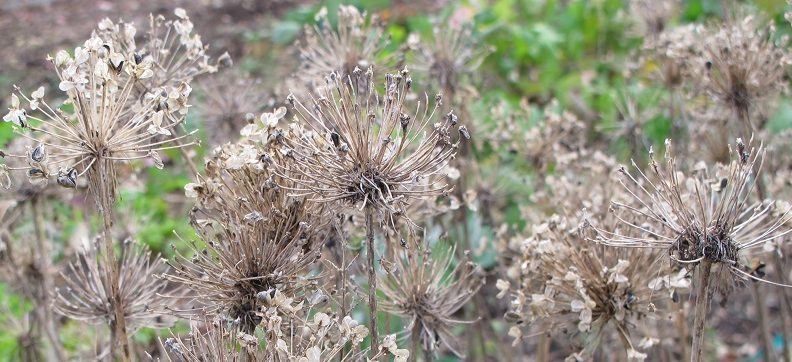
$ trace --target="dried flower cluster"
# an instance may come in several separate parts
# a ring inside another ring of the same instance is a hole
[[[441,195],[449,190],[448,186],[432,176],[439,174],[454,156],[460,140],[470,138],[470,134],[453,113],[449,113],[433,124],[439,101],[432,109],[428,99],[418,103],[416,111],[411,111],[406,101],[410,95],[412,81],[407,71],[386,75],[385,93],[380,97],[375,89],[373,72],[370,67],[365,73],[359,69],[347,78],[332,72],[328,78],[326,91],[310,105],[291,97],[290,101],[302,123],[293,125],[284,139],[284,152],[295,160],[295,166],[283,170],[301,176],[294,179],[294,192],[317,195],[312,198],[322,202],[339,201],[362,209],[369,207],[378,212],[393,226],[395,216],[404,216],[404,207],[412,201]],[[358,94],[353,84],[368,84],[368,93]]]
[[[696,72],[698,78],[696,85],[719,103],[732,110],[742,127],[744,137],[749,137],[751,132],[761,128],[763,108],[783,91],[787,89],[787,68],[791,61],[786,50],[786,37],[776,41],[774,27],[765,28],[758,24],[759,20],[750,15],[743,18],[735,19],[725,25],[709,29],[705,43],[702,61]]]
[[[207,171],[200,183],[187,185],[187,195],[197,197],[197,206],[193,211],[192,224],[206,246],[200,247],[193,242],[193,256],[179,256],[173,273],[164,277],[184,284],[196,293],[196,311],[200,315],[214,316],[219,314],[238,323],[243,332],[252,333],[261,321],[260,309],[277,291],[280,295],[295,297],[303,284],[308,282],[307,271],[319,258],[324,236],[323,229],[328,220],[322,205],[287,195],[289,182],[274,173],[272,163],[282,161],[279,153],[266,154],[264,148],[257,148],[257,143],[228,144],[217,149],[214,157],[207,163]]]
[[[145,27],[104,18],[80,46],[49,58],[58,90],[14,88],[1,124],[17,136],[0,153],[0,220],[0,354],[12,339],[18,360],[50,360],[289,361],[300,362],[393,360],[399,362],[454,358],[510,360],[726,360],[741,352],[746,359],[786,360],[792,338],[789,255],[791,174],[788,111],[773,114],[775,100],[783,100],[789,83],[788,40],[761,12],[722,5],[723,21],[700,20],[712,11],[671,0],[592,3],[578,0],[531,8],[505,1],[484,10],[478,3],[454,2],[439,16],[415,21],[401,17],[421,4],[394,5],[370,14],[355,6],[301,7],[277,23],[256,12],[261,6],[226,7],[222,1],[190,3],[190,9],[212,6],[210,14],[176,9],[172,16],[148,15]],[[227,26],[209,25],[207,40],[229,29],[246,34],[228,50],[243,57],[235,69],[228,52],[216,58],[196,31],[209,16]],[[140,338],[143,330],[173,327],[156,338]],[[718,293],[723,313],[710,313]],[[524,18],[541,20],[526,28],[517,22]],[[206,83],[195,83],[208,73],[218,73]],[[175,213],[189,222],[171,222]],[[761,347],[746,337],[760,336]],[[632,168],[618,165],[632,158]]]
[[[299,90],[307,90],[306,94],[310,94],[314,89],[324,86],[324,81],[328,74],[337,73],[340,79],[345,79],[353,74],[356,69],[367,69],[375,64],[383,65],[378,58],[387,44],[387,38],[384,34],[384,30],[376,16],[368,16],[353,6],[341,5],[338,9],[338,22],[335,30],[327,17],[327,9],[323,8],[317,13],[315,20],[317,24],[313,27],[305,27],[305,37],[299,47],[301,64],[296,76],[300,83]],[[364,96],[367,92],[366,88],[369,84],[366,79],[355,79],[355,87],[365,87],[359,90]]]
[[[691,270],[700,264],[713,264],[719,271],[717,289],[725,295],[732,290],[736,282],[757,278],[743,259],[745,253],[752,248],[760,247],[791,232],[785,225],[790,219],[789,210],[783,211],[780,217],[773,212],[777,204],[770,202],[749,202],[756,183],[755,168],[760,167],[764,156],[764,150],[751,148],[738,139],[732,153],[733,161],[725,168],[710,170],[700,163],[688,177],[677,170],[670,143],[666,147],[666,163],[663,167],[652,158],[647,175],[639,169],[640,179],[636,179],[624,169],[620,170],[628,181],[622,184],[635,199],[630,202],[614,201],[612,205],[618,218],[626,219],[625,225],[635,229],[641,233],[631,236],[627,230],[612,231],[599,229],[597,238],[605,244],[622,247],[641,247],[665,250],[673,260]]]
[[[160,296],[164,293],[179,293],[165,282],[155,279],[155,275],[164,271],[166,265],[159,259],[153,259],[150,251],[144,246],[132,240],[125,240],[123,244],[123,249],[119,263],[120,281],[119,289],[124,307],[125,324],[129,334],[142,327],[161,328],[171,326],[175,320],[167,315],[166,307],[169,303]],[[56,289],[55,293],[56,297],[53,306],[56,312],[73,319],[93,324],[112,324],[115,317],[113,308],[108,302],[111,298],[111,287],[106,276],[108,272],[107,268],[98,257],[100,246],[96,243],[91,243],[79,256],[77,261],[64,272],[65,287]]]
[[[580,359],[589,359],[600,344],[603,336],[611,333],[618,334],[630,359],[641,357],[630,337],[647,331],[635,330],[637,326],[647,323],[647,318],[656,317],[656,309],[663,308],[673,295],[678,301],[678,288],[686,289],[689,283],[684,277],[685,273],[675,274],[658,254],[637,249],[617,249],[591,243],[587,241],[588,227],[571,225],[572,220],[554,216],[544,223],[534,227],[533,235],[523,243],[524,259],[521,276],[522,283],[515,292],[511,310],[505,317],[520,326],[531,327],[539,333],[561,334],[568,336],[579,349],[572,357]],[[511,332],[517,344],[524,336],[522,330],[514,326]],[[510,283],[501,280],[501,296],[510,290]]]
[[[396,258],[396,263],[386,269],[387,277],[381,287],[386,299],[382,308],[390,313],[405,317],[408,321],[412,340],[420,342],[420,349],[429,353],[435,353],[442,345],[459,356],[463,356],[463,351],[452,330],[455,324],[476,322],[459,320],[453,316],[481,287],[484,281],[482,270],[468,258],[457,262],[453,257],[454,251],[450,250],[440,254],[433,254],[422,245],[402,251],[401,256]],[[416,343],[412,350],[418,351]]]

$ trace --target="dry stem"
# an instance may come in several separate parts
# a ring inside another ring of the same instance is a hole
[[[707,311],[710,300],[710,289],[712,262],[706,259],[701,262],[699,268],[700,276],[695,307],[695,318],[693,328],[693,338],[691,354],[691,362],[698,362],[702,360],[702,355],[704,344],[704,336]]]
[[[753,294],[756,302],[759,326],[763,341],[765,353],[764,358],[765,361],[774,361],[775,354],[773,345],[772,336],[769,330],[767,308],[764,296],[761,291],[759,282],[751,282]]]
[[[377,311],[377,300],[376,296],[377,286],[375,269],[374,244],[374,230],[373,211],[371,207],[366,207],[365,211],[366,217],[367,256],[367,263],[369,287],[369,293],[370,321],[369,326],[371,337],[371,353],[375,355],[378,351]]]
[[[42,285],[43,293],[41,293],[43,300],[37,301],[36,308],[36,315],[51,345],[51,351],[59,361],[65,360],[65,357],[61,342],[57,331],[56,318],[54,318],[49,307],[50,297],[49,293],[52,289],[53,283],[50,273],[50,267],[52,262],[49,250],[49,246],[45,240],[44,229],[40,204],[40,199],[35,195],[31,200],[31,211],[33,215],[35,234],[37,245],[36,250],[38,267],[42,277]]]
[[[114,319],[111,325],[112,349],[113,351],[118,343],[121,347],[121,357],[124,362],[131,361],[131,352],[125,324],[124,311],[120,293],[120,282],[118,261],[114,249],[114,241],[112,237],[113,210],[112,206],[114,198],[111,187],[112,180],[111,171],[108,166],[109,160],[99,160],[95,168],[89,172],[96,172],[97,189],[94,195],[98,210],[103,219],[103,244],[106,268],[108,273],[107,280],[110,284],[111,305],[114,312]]]
[[[411,332],[411,349],[410,353],[413,361],[418,362],[418,352],[420,348],[420,335],[421,325],[418,320],[414,320]]]

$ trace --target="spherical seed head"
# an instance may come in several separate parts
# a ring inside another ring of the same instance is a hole
[[[786,70],[790,62],[785,45],[776,43],[774,26],[767,25],[751,15],[731,20],[724,24],[710,28],[704,41],[704,50],[698,68],[696,85],[718,102],[732,110],[748,135],[758,126],[755,111],[762,111],[761,107],[787,89]]]
[[[341,5],[338,10],[338,23],[336,28],[327,20],[327,11],[321,11],[316,18],[316,25],[305,29],[306,34],[298,46],[301,59],[301,64],[296,76],[300,84],[296,88],[303,89],[312,89],[323,86],[325,78],[328,74],[336,72],[340,78],[344,79],[357,71],[374,66],[375,60],[379,61],[378,65],[385,66],[392,61],[388,59],[379,59],[382,52],[388,43],[388,37],[384,35],[384,28],[379,22],[376,16],[369,17],[353,6]],[[361,86],[369,85],[362,82]]]
[[[451,329],[455,324],[472,322],[459,321],[452,317],[481,287],[484,281],[481,269],[469,259],[455,261],[454,256],[455,250],[451,249],[434,255],[427,250],[425,246],[419,245],[415,248],[403,249],[394,266],[388,270],[385,279],[381,285],[381,290],[386,296],[381,305],[386,311],[409,319],[411,325],[418,325],[423,351],[436,351],[442,348],[447,348],[457,355],[462,356],[464,351],[460,347]]]
[[[597,228],[599,241],[615,246],[646,247],[666,250],[674,261],[689,270],[695,269],[700,262],[705,260],[718,266],[717,271],[722,274],[715,288],[725,295],[729,293],[737,283],[744,281],[751,277],[742,257],[751,249],[761,246],[788,233],[789,210],[776,211],[776,203],[769,201],[751,201],[756,178],[756,171],[760,169],[765,154],[762,148],[755,149],[738,140],[737,145],[732,151],[732,162],[728,165],[709,167],[705,164],[699,164],[691,171],[684,173],[677,170],[675,156],[667,154],[665,166],[652,159],[647,172],[639,171],[640,177],[636,178],[629,173],[624,173],[624,186],[632,197],[613,203],[615,214],[627,221],[619,228]],[[641,235],[628,235],[636,231]]]
[[[59,90],[64,92],[67,99],[63,106],[52,108],[44,99],[44,88],[40,88],[28,96],[18,88],[12,96],[11,108],[3,120],[17,124],[19,133],[30,132],[24,137],[33,138],[46,147],[46,153],[38,146],[29,154],[29,175],[32,182],[44,182],[54,175],[61,186],[72,187],[71,170],[76,170],[78,178],[87,173],[92,190],[97,190],[100,182],[108,184],[106,198],[115,199],[114,163],[139,159],[152,158],[159,167],[158,150],[188,146],[194,143],[182,141],[189,135],[176,136],[176,127],[182,123],[188,106],[187,99],[191,92],[190,82],[194,76],[214,70],[214,66],[209,65],[199,36],[192,34],[192,25],[183,10],[177,12],[175,21],[160,16],[151,18],[149,38],[139,48],[135,41],[136,28],[132,24],[114,23],[108,19],[103,20],[90,38],[72,53],[61,51],[52,60],[60,79]],[[30,113],[21,105],[20,97],[29,103]],[[59,168],[66,171],[56,173]]]
[[[180,293],[166,282],[155,277],[155,273],[165,272],[166,268],[160,259],[152,258],[151,253],[145,245],[129,240],[123,243],[123,251],[119,267],[120,273],[119,292],[128,330],[135,331],[141,328],[166,328],[174,322],[166,309],[171,303],[160,296],[167,291],[173,296]],[[107,278],[109,274],[97,257],[98,252],[96,244],[91,244],[80,254],[77,262],[70,264],[67,271],[62,273],[67,287],[56,290],[53,305],[54,311],[69,318],[95,324],[111,324],[116,316],[113,307],[108,304],[110,297],[110,282]]]
[[[247,137],[237,144],[227,144],[216,149],[204,176],[197,183],[186,186],[187,196],[196,198],[197,203],[192,213],[192,225],[206,246],[201,248],[193,244],[193,257],[178,254],[174,273],[165,277],[186,287],[201,296],[195,308],[183,312],[191,316],[204,315],[219,316],[238,321],[237,327],[246,333],[253,333],[262,320],[262,310],[287,299],[303,296],[303,288],[309,281],[305,271],[319,259],[328,221],[325,206],[288,194],[295,185],[292,181],[277,174],[271,164],[288,162],[283,156],[260,142],[265,135],[257,134],[254,141]],[[261,132],[275,131],[271,126]],[[270,162],[263,161],[266,153]]]
[[[378,95],[373,84],[373,74],[360,72],[344,79],[340,79],[324,92],[321,98],[313,100],[313,108],[296,99],[295,108],[300,124],[294,123],[283,140],[281,152],[290,154],[295,163],[283,169],[302,177],[294,181],[300,186],[299,190],[312,195],[312,199],[323,202],[339,201],[351,206],[370,207],[391,220],[413,200],[439,196],[449,188],[434,176],[443,170],[456,153],[461,134],[452,131],[459,126],[454,115],[432,124],[436,108],[430,110],[426,103],[419,104],[417,114],[404,114],[411,108],[407,101],[409,95],[403,75],[387,74],[384,93]],[[354,85],[367,82],[369,93],[358,93]]]
[[[580,343],[584,353],[595,350],[600,340],[585,338],[586,333],[600,333],[605,332],[619,334],[627,340],[641,331],[633,327],[639,320],[653,313],[656,306],[664,306],[669,299],[670,291],[687,288],[687,280],[679,276],[662,257],[662,252],[640,249],[621,249],[598,245],[588,239],[595,234],[586,225],[578,226],[569,218],[554,216],[544,223],[534,227],[533,235],[524,241],[520,283],[512,292],[513,298],[509,318],[519,327],[531,327],[555,335],[563,335],[565,339]],[[510,284],[500,288],[503,294],[510,290]],[[619,220],[611,217],[607,222],[611,224]]]
[[[416,50],[416,59],[411,69],[426,76],[428,81],[444,92],[450,93],[449,97],[462,88],[469,75],[473,74],[491,51],[488,47],[481,45],[474,34],[473,24],[458,24],[447,21],[440,24],[436,24],[433,29],[433,37],[427,42],[420,42],[417,36],[411,36],[408,40],[408,45]],[[447,101],[454,102],[455,98]]]

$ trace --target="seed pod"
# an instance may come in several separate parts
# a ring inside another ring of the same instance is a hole
[[[329,299],[325,294],[320,291],[316,291],[313,295],[310,300],[310,305],[313,307],[321,306],[327,303]]]
[[[402,130],[406,132],[406,130],[409,124],[411,117],[408,115],[404,113],[403,112],[400,116],[400,121],[402,129]]]
[[[218,65],[219,65],[224,68],[228,68],[232,66],[233,65],[233,61],[229,53],[225,52],[219,57],[217,61]]]
[[[448,113],[445,118],[449,122],[451,126],[456,126],[458,122],[458,118],[452,111]]]
[[[30,157],[32,161],[39,163],[45,160],[46,156],[46,150],[43,144],[39,143],[30,153]]]
[[[338,133],[334,132],[332,132],[331,135],[331,139],[335,147],[338,148],[340,145],[340,137]]]
[[[57,183],[61,186],[67,188],[76,188],[76,182],[77,172],[73,167],[65,171],[60,170],[57,177]]]
[[[467,126],[462,126],[459,128],[459,132],[461,136],[468,140],[471,138],[470,134],[466,127]]]
[[[270,164],[274,163],[270,155],[266,153],[264,153],[260,156],[259,157],[259,161],[263,163]]]
[[[520,323],[522,319],[522,318],[519,313],[517,313],[513,311],[509,311],[505,313],[504,318],[507,322],[512,323]]]
[[[151,150],[149,150],[148,155],[152,160],[153,161],[156,168],[160,170],[164,168],[164,164],[162,160],[157,151]]]
[[[254,223],[260,221],[264,219],[260,212],[256,211],[249,213],[244,216],[244,220],[249,223]]]

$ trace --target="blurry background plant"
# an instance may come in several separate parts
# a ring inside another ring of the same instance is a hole
[[[583,332],[575,342],[567,336],[529,337],[543,331],[544,322],[569,322],[547,312],[536,325],[526,325],[524,309],[517,317],[514,302],[527,300],[529,290],[543,295],[545,284],[567,286],[593,279],[578,266],[580,279],[565,280],[553,266],[541,261],[549,255],[571,255],[565,243],[584,243],[582,220],[606,221],[610,199],[626,200],[612,184],[611,172],[631,159],[643,170],[651,144],[661,156],[665,138],[673,138],[682,170],[694,170],[697,162],[729,162],[728,144],[744,134],[748,123],[767,153],[757,189],[782,201],[790,195],[789,131],[792,127],[792,107],[787,106],[787,4],[781,0],[759,0],[731,6],[729,1],[519,0],[416,2],[361,0],[338,2],[216,0],[127,2],[44,0],[9,0],[0,5],[0,47],[14,55],[0,58],[0,88],[10,92],[16,83],[30,96],[44,83],[48,100],[61,81],[46,67],[45,55],[81,45],[101,20],[124,18],[126,23],[149,24],[149,14],[172,14],[174,6],[184,7],[213,60],[228,51],[234,67],[192,83],[191,109],[177,132],[195,131],[204,143],[185,152],[170,149],[140,163],[167,166],[166,170],[118,163],[117,235],[130,236],[156,253],[179,264],[208,263],[231,269],[232,264],[211,259],[227,250],[202,244],[217,239],[244,239],[250,236],[203,224],[195,232],[186,216],[196,200],[184,196],[186,183],[218,185],[202,158],[223,153],[241,167],[262,167],[270,123],[288,132],[293,115],[275,112],[289,93],[302,94],[305,105],[317,94],[303,85],[323,83],[328,71],[349,72],[373,65],[375,74],[395,73],[406,65],[423,95],[443,92],[443,111],[452,109],[474,136],[443,174],[456,189],[446,198],[432,199],[405,209],[420,227],[430,248],[449,248],[447,241],[455,241],[458,263],[465,248],[488,280],[466,305],[445,318],[475,322],[475,328],[447,327],[472,361],[489,356],[512,361],[542,351],[550,359],[565,358],[593,345],[595,358],[639,358],[645,352],[666,360],[687,359],[691,335],[683,322],[692,321],[691,298],[686,291],[645,297],[645,289],[624,289],[625,283],[610,284],[618,291],[635,294],[637,307],[652,301],[672,321],[623,318],[617,307],[612,330],[596,343]],[[0,194],[0,251],[4,316],[0,327],[0,356],[57,359],[59,354],[91,358],[105,351],[98,334],[34,306],[56,286],[65,286],[57,271],[66,269],[102,224],[90,214],[85,181],[77,176],[74,194],[65,195],[53,186],[31,185],[18,178]],[[334,353],[352,360],[366,355],[366,345],[334,352],[330,342],[345,332],[350,341],[370,335],[359,328],[366,324],[365,291],[354,285],[365,282],[362,217],[332,214],[316,241],[322,244],[322,261],[300,270],[300,278],[322,277],[309,291],[292,295],[287,319],[318,333],[317,309],[309,306],[315,290],[322,290],[330,307],[329,340],[289,344],[290,358],[324,358]],[[713,304],[709,315],[706,354],[720,358],[773,359],[768,350],[790,350],[790,291],[763,286],[735,289],[723,309]],[[186,322],[169,331],[139,330],[133,338],[134,354],[181,360],[194,344],[227,343],[246,353],[253,341],[202,314],[190,337]],[[790,247],[775,239],[745,258],[771,281],[790,284]],[[380,336],[393,333],[377,352],[406,357],[402,349],[409,346],[409,317],[380,314]],[[610,271],[637,265],[628,252],[587,245],[591,260],[598,260]],[[38,146],[14,137],[9,122],[0,122],[0,153],[31,156]],[[389,262],[399,264],[401,234],[392,231],[382,237],[398,249],[378,254],[376,272],[384,281]],[[221,179],[267,184],[269,174],[236,172]],[[306,27],[334,39],[337,34],[364,39],[316,45],[323,36],[306,36]],[[240,225],[273,211],[258,205],[256,210],[239,208]],[[566,220],[564,232],[550,237],[544,226],[559,218]],[[228,279],[218,274],[219,283],[232,289],[248,282],[245,276]],[[267,314],[264,307],[260,320],[277,326],[284,309]],[[258,335],[260,346],[288,340],[281,335]],[[629,280],[647,280],[644,270],[618,272]],[[529,247],[544,240],[556,240],[546,254]],[[364,45],[349,57],[341,57],[347,44]],[[438,348],[434,357],[456,359],[448,348]],[[619,336],[627,334],[634,351],[628,355]],[[775,315],[758,328],[752,321],[763,315]],[[1,97],[0,108],[16,108],[9,97]],[[577,290],[566,288],[553,295],[557,300]],[[592,303],[575,304],[575,318]],[[219,217],[215,209],[194,221]],[[645,329],[660,325],[658,334],[648,336]],[[730,41],[739,52],[717,47]],[[5,168],[0,168],[0,185],[6,185]],[[147,39],[142,30],[135,37],[140,45]],[[3,157],[0,163],[14,168],[13,160]],[[302,255],[300,247],[286,246],[295,255]],[[373,84],[381,94],[384,79]],[[191,258],[205,249],[210,256]],[[245,148],[253,137],[259,146]],[[272,184],[290,187],[275,177]],[[307,71],[312,64],[325,70]]]

